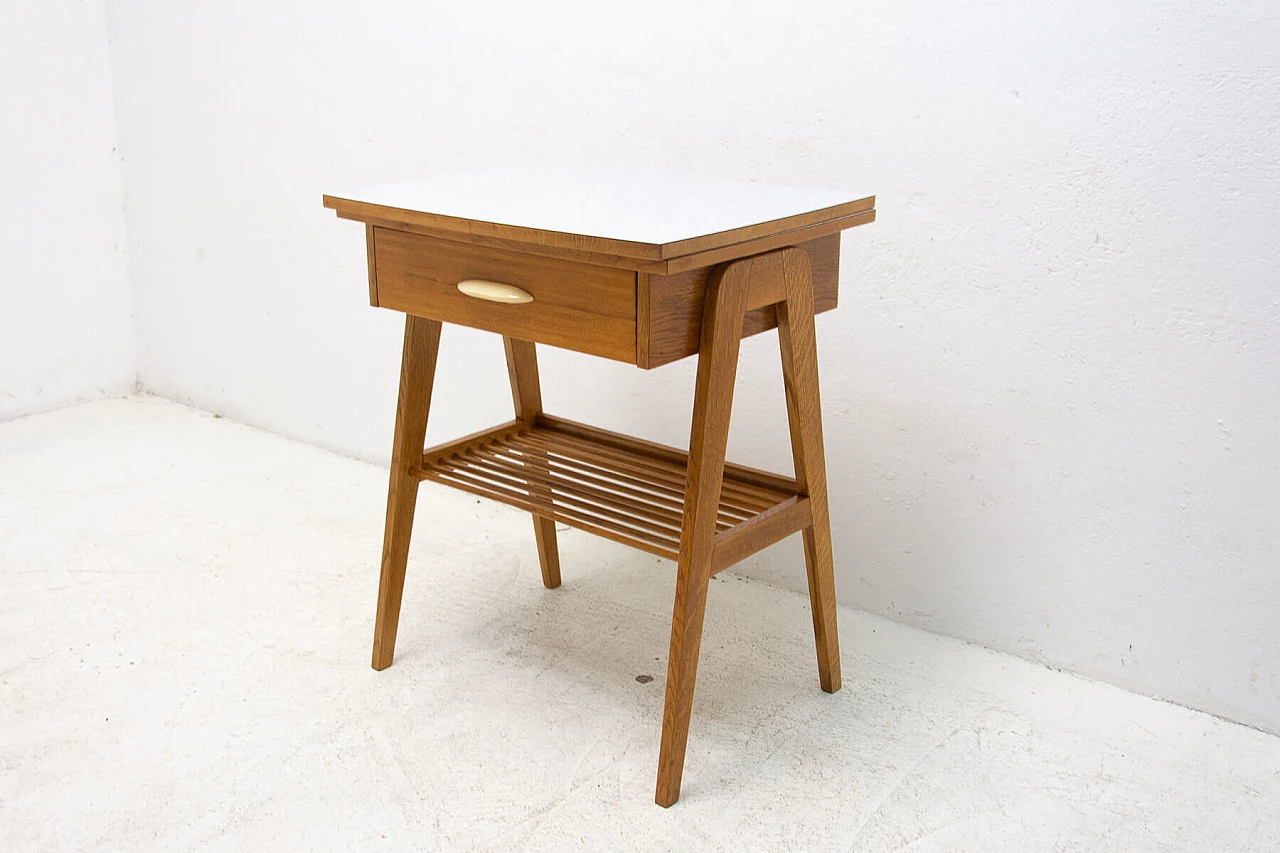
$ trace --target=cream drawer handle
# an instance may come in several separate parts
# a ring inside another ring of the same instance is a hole
[[[459,282],[457,286],[458,290],[468,296],[492,302],[508,304],[521,304],[533,302],[533,295],[519,288],[513,286],[490,281],[473,279]]]

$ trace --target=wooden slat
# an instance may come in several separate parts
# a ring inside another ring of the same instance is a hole
[[[673,447],[606,430],[571,420],[542,413],[537,419],[536,424],[552,431],[588,440],[594,443],[661,460],[682,467],[687,463],[687,452]]]
[[[519,460],[529,456],[538,456],[563,476],[585,483],[626,493],[637,499],[662,505],[677,513],[682,505],[682,497],[673,489],[655,490],[654,484],[624,475],[612,470],[576,460],[566,456],[547,445],[538,446],[533,442],[508,443],[501,442],[491,444],[479,449],[481,453],[502,454],[510,458]]]
[[[684,498],[684,484],[675,485],[637,478],[620,472],[614,468],[604,467],[569,456],[563,445],[543,442],[537,433],[526,433],[519,436],[517,441],[499,443],[493,446],[516,449],[531,447],[540,452],[554,454],[554,463],[575,469],[573,476],[579,476],[578,472],[584,472],[588,476],[595,475],[626,486],[642,490],[647,497],[651,495],[682,509]],[[721,515],[732,524],[754,516],[757,511],[721,503]]]
[[[491,486],[507,489],[539,511],[543,508],[550,510],[557,507],[570,509],[575,512],[592,514],[599,520],[606,520],[636,528],[636,532],[662,537],[670,536],[671,530],[643,519],[637,519],[608,507],[600,507],[588,501],[562,495],[560,504],[553,503],[547,498],[529,495],[528,482],[522,477],[516,477],[481,464],[477,464],[479,460],[454,457],[439,464],[437,468],[447,473],[469,476],[487,481]]]
[[[547,447],[589,462],[608,467],[662,484],[677,490],[683,495],[684,480],[680,475],[680,468],[657,460],[621,451],[572,436],[543,432],[532,435],[532,441],[543,441]]]
[[[684,480],[684,466],[637,454],[630,454],[618,449],[599,445],[575,436],[558,436],[558,441],[573,445],[583,453],[593,454],[598,458],[609,459],[614,464],[630,467],[643,472],[647,469],[652,476],[665,478],[669,482],[679,482]],[[744,484],[725,480],[722,487],[721,500],[737,502],[745,508],[758,512],[778,502],[787,496],[782,493],[772,493]]]
[[[610,481],[566,469],[548,456],[541,456],[537,465],[530,467],[530,459],[495,445],[489,445],[472,450],[467,456],[489,459],[507,469],[519,472],[533,483],[549,488],[556,492],[562,491],[595,500],[603,500],[655,520],[673,522],[678,530],[682,505],[679,501],[645,492]],[[735,525],[723,519],[719,524],[726,530]]]
[[[813,524],[808,497],[795,496],[736,526],[727,531],[717,534],[712,559],[712,574],[717,573],[764,548]]]
[[[663,460],[680,467],[687,466],[688,452],[668,446],[543,413],[536,420],[536,424],[558,432],[586,439],[592,442]],[[755,486],[785,495],[796,494],[796,481],[792,478],[738,464],[725,462],[725,471],[727,476],[742,484]]]
[[[417,473],[421,478],[434,481],[531,512],[544,512],[554,520],[669,559],[675,559],[678,547],[665,538],[656,537],[567,507],[554,506],[549,508],[535,504],[525,496],[492,485],[480,479],[471,477],[465,472],[448,471],[437,469],[424,469]]]
[[[581,498],[604,507],[625,509],[630,514],[657,522],[678,532],[680,524],[680,510],[653,504],[627,495],[614,488],[602,489],[565,476],[552,467],[549,471],[538,468],[523,469],[520,463],[514,463],[503,457],[495,457],[485,452],[487,447],[470,453],[465,459],[480,459],[527,478],[531,484],[550,490],[550,500],[554,502],[561,494]],[[736,525],[722,518],[717,521],[717,529],[728,530]]]
[[[633,466],[669,483],[683,487],[685,479],[683,465],[641,454],[633,454],[621,449],[599,444],[584,438],[563,434],[556,437],[556,442],[575,448],[596,458],[612,460],[617,464]],[[786,493],[775,493],[738,482],[726,481],[722,493],[722,500],[733,501],[754,512],[759,511],[785,498]]]
[[[434,446],[425,450],[423,456],[422,467],[429,466],[439,460],[455,454],[465,452],[467,449],[497,440],[514,436],[526,428],[526,424],[519,420],[514,420],[489,429],[478,431],[450,442]]]
[[[557,488],[546,498],[538,496],[535,503],[542,505],[545,499],[552,506],[563,504],[585,511],[594,512],[622,523],[659,534],[679,534],[680,520],[673,516],[635,514],[622,505],[614,495],[606,494],[603,499],[582,490],[570,490],[566,488]],[[497,461],[470,454],[465,457],[446,460],[442,467],[455,470],[465,469],[487,478],[518,486],[527,491],[530,484],[546,483],[540,479],[536,473],[519,470],[518,466],[508,467]]]
[[[595,429],[538,415],[534,427],[519,419],[426,450],[421,465],[410,469],[412,476],[448,485],[531,512],[538,518],[551,519],[675,560],[686,512],[687,475],[682,451],[602,431],[608,443],[582,437]],[[725,478],[714,522],[717,571],[787,534],[782,531],[801,517],[797,505],[808,500],[791,492]],[[569,424],[570,432],[548,427],[543,420]],[[626,449],[632,441],[640,452]]]
[[[683,503],[683,485],[677,486],[655,480],[633,476],[620,471],[616,468],[577,458],[572,453],[572,449],[565,447],[562,443],[545,441],[540,433],[536,432],[519,436],[519,441],[502,442],[500,446],[521,450],[531,449],[535,451],[555,454],[559,463],[571,466],[579,470],[611,478],[635,487],[661,493],[677,499],[677,503]]]

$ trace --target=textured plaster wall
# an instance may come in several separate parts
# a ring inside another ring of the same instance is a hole
[[[110,84],[104,2],[55,1],[34,3],[3,2],[0,35],[0,231],[0,421],[74,401],[133,389],[135,361],[122,194]]]
[[[324,190],[532,158],[862,189],[879,194],[880,221],[845,235],[841,309],[819,319],[820,355],[841,602],[1280,732],[1280,206],[1280,6],[1257,2],[681,4],[178,4],[140,0],[109,4],[113,72],[134,258],[140,377],[147,388],[275,431],[377,460],[389,452],[401,320],[366,307],[363,230],[319,207]],[[693,362],[646,373],[548,349],[543,356],[545,398],[552,411],[678,444],[687,440]],[[441,439],[509,416],[500,341],[479,332],[447,330],[430,438]],[[766,468],[790,465],[775,338],[764,335],[745,344],[730,454]],[[752,576],[798,589],[804,582],[799,543],[787,542],[740,566]]]

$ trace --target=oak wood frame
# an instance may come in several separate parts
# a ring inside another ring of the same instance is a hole
[[[544,584],[551,589],[561,584],[554,523],[558,520],[678,561],[655,801],[666,808],[678,801],[680,792],[709,582],[713,574],[794,532],[802,532],[821,689],[834,693],[841,685],[833,566],[818,382],[812,273],[809,255],[801,248],[790,246],[722,264],[713,271],[704,300],[689,452],[682,451],[543,414],[534,343],[504,338],[516,420],[425,451],[423,447],[440,335],[440,322],[407,316],[373,654],[375,670],[392,663],[418,481],[430,479],[529,510],[533,517]],[[771,306],[776,313],[795,473],[794,479],[726,462],[725,456],[738,357],[746,312]],[[677,530],[672,503],[681,507]],[[638,482],[646,491],[625,491]]]
[[[802,525],[821,688],[834,693],[841,685],[830,532],[823,458],[810,261],[803,249],[791,247],[728,263],[716,271],[708,288],[704,308],[689,457],[687,494],[680,550],[655,801],[666,808],[679,799],[709,580],[720,562],[720,568],[776,541],[794,522]],[[737,361],[745,312],[770,304],[776,305],[796,477],[797,501],[746,523],[733,538],[715,535],[712,509],[721,489]]]
[[[393,445],[372,659],[374,670],[387,669],[393,659],[419,481],[410,471],[418,464],[425,437],[442,324],[438,321],[408,315],[406,319],[398,400]]]

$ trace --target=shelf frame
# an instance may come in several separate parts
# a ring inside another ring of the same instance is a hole
[[[471,493],[678,562],[686,496],[688,455],[686,451],[540,413],[530,421],[513,420],[424,451],[422,463],[409,469],[413,476]],[[810,526],[812,520],[809,501],[792,478],[726,462],[717,515],[712,574],[723,570],[763,547]]]

